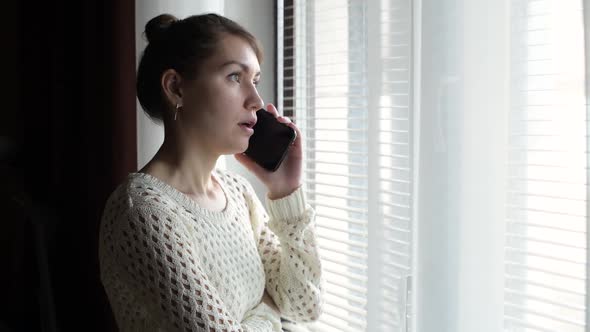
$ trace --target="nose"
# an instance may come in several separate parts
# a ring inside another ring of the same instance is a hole
[[[264,102],[257,90],[256,86],[252,84],[250,91],[247,98],[245,102],[246,105],[245,105],[248,110],[252,110],[256,111],[264,106]]]

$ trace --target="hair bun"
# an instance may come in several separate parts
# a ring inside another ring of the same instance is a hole
[[[161,38],[169,27],[175,22],[179,20],[176,17],[170,14],[162,14],[155,17],[148,21],[145,27],[145,36],[149,44]]]

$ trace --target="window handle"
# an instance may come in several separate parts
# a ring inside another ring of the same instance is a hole
[[[399,301],[399,308],[398,312],[400,313],[400,331],[407,332],[411,332],[412,305],[411,303],[412,295],[412,275],[407,275],[406,277],[401,279],[400,292],[401,301]]]

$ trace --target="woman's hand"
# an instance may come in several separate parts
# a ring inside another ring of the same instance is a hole
[[[286,117],[280,116],[276,108],[272,104],[268,104],[267,111],[275,116],[279,122],[286,124],[295,130],[297,135],[295,140],[289,148],[287,155],[280,166],[275,172],[271,172],[258,165],[245,154],[234,154],[235,158],[258,177],[266,186],[269,192],[268,195],[269,199],[278,199],[287,196],[297,189],[301,185],[302,167],[302,140],[300,131],[290,119]]]

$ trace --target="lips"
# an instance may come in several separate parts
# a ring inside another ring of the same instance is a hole
[[[245,127],[249,128],[253,128],[256,123],[256,120],[247,120],[249,121],[240,122],[239,125]]]

